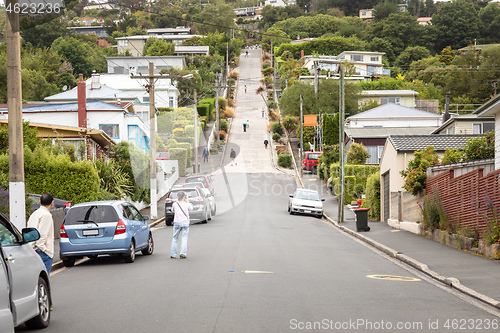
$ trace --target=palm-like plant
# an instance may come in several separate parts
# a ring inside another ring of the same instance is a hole
[[[124,169],[112,159],[107,160],[102,159],[98,160],[94,160],[93,164],[100,178],[100,188],[101,192],[106,193],[105,197],[111,199],[122,199],[129,197],[133,194],[133,185],[128,176],[123,170]]]

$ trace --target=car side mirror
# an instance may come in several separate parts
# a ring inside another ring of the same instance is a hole
[[[143,221],[148,221],[150,219],[149,216],[143,216]]]
[[[292,194],[288,196],[291,198],[293,198],[293,194]]]
[[[35,228],[23,228],[22,231],[23,242],[32,242],[37,240],[40,238],[40,234],[38,230]]]
[[[325,201],[325,198],[322,198],[321,201]]]

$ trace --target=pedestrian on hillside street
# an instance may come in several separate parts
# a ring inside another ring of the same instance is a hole
[[[246,132],[247,124],[248,123],[244,122],[243,125],[244,132]]]
[[[173,226],[173,237],[171,247],[171,258],[175,259],[177,256],[177,251],[179,234],[181,234],[180,259],[186,258],[187,252],[187,245],[189,229],[190,220],[188,211],[193,210],[193,205],[189,201],[189,197],[182,190],[176,194],[178,199],[172,206],[172,209],[174,213]]]
[[[265,112],[263,107],[261,111],[262,115],[262,118],[264,118]]]
[[[244,90],[246,94],[247,91],[247,87],[248,86],[244,85]]]
[[[233,165],[233,163],[237,165],[237,163],[235,161],[236,155],[236,151],[235,153],[234,149],[231,149],[230,155],[231,161],[231,165]]]
[[[249,120],[247,120],[246,125],[247,129],[249,129]]]
[[[54,197],[49,193],[43,193],[40,199],[40,206],[30,217],[27,224],[27,227],[34,227],[40,232],[40,238],[35,242],[31,243],[36,252],[41,258],[46,268],[49,275],[52,267],[54,252],[54,228],[52,215],[50,212],[54,205]]]
[[[269,143],[267,139],[265,139],[264,142],[265,147],[267,150],[268,143]]]
[[[203,156],[203,160],[204,162],[208,162],[208,160],[209,152],[207,147],[206,146],[202,154]]]

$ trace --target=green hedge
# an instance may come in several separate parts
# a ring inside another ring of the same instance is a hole
[[[356,193],[358,197],[365,193],[366,189],[367,180],[369,176],[376,173],[380,170],[379,166],[373,165],[345,165],[345,181],[344,204],[349,204],[354,198]],[[339,183],[340,169],[338,163],[333,163],[330,168],[330,173],[332,176],[332,181],[334,188],[334,193],[339,196]]]
[[[375,220],[380,221],[380,211],[381,207],[380,194],[380,171],[369,176],[367,181],[366,190],[366,199],[362,207],[369,207],[370,209],[368,213],[369,217]]]
[[[187,150],[183,148],[169,148],[169,159],[172,160],[178,160],[179,176],[183,177],[184,176],[186,175],[187,155],[188,150]]]
[[[169,159],[174,160],[178,159],[173,157],[170,153],[171,149],[184,149],[186,152],[185,156],[186,160],[182,163],[183,160],[179,160],[179,168],[181,168],[181,163],[184,167],[184,170],[189,167],[191,167],[191,163],[193,151],[193,146],[191,143],[187,142],[181,142],[171,139],[170,138],[167,142],[167,147],[169,150]]]
[[[287,154],[283,153],[278,155],[278,166],[287,168],[291,168],[292,166],[292,158],[291,154]]]
[[[40,194],[48,192],[57,197],[73,201],[77,203],[95,200],[100,186],[100,179],[92,163],[88,161],[78,161],[72,162],[68,155],[63,154],[55,156],[42,149],[38,149],[33,152],[26,148],[24,153],[25,165],[25,183],[26,191],[32,193]],[[8,175],[9,169],[8,155],[0,155],[0,172]]]
[[[201,117],[206,117],[206,119],[210,119],[211,115],[211,109],[209,104],[198,104],[197,108],[198,112],[198,115]]]

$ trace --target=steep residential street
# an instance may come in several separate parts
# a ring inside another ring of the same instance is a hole
[[[264,147],[263,140],[268,137],[266,119],[261,116],[262,98],[254,92],[260,84],[260,49],[250,49],[248,57],[240,56],[236,112],[224,153],[212,156],[213,161],[220,161],[221,168],[211,172],[215,179],[217,214],[206,224],[195,224],[190,227],[187,259],[170,259],[171,228],[162,223],[153,228],[155,250],[152,256],[137,255],[135,263],[126,264],[119,258],[106,256],[85,260],[71,268],[54,269],[51,278],[54,306],[50,325],[43,333],[138,332],[158,333],[169,332],[240,332],[244,333],[305,331],[360,332],[498,332],[500,316],[499,309],[450,287],[406,263],[392,257],[335,226],[331,220],[301,215],[291,215],[286,211],[289,197],[299,185],[292,170],[281,170],[274,165],[271,150]],[[472,256],[432,243],[420,242],[404,235],[400,243],[423,244],[422,257],[413,249],[416,258],[424,263],[427,257],[432,263],[430,269],[445,275],[466,262],[477,270],[477,275],[498,276],[500,264],[475,257],[462,259],[461,254]],[[336,200],[313,175],[304,175],[304,187],[315,188],[325,200],[325,212],[336,220]],[[377,242],[392,239],[405,232],[391,231],[371,222]],[[491,279],[484,279],[484,294],[499,299],[497,283]],[[352,229],[354,214],[348,210],[343,227]],[[439,258],[457,258],[442,272]],[[232,148],[238,153],[233,166],[229,153]],[[401,252],[397,240],[388,245]],[[22,325],[15,332],[32,332]],[[467,268],[468,276],[464,284],[475,278]],[[242,124],[249,120],[250,126],[245,133]],[[448,253],[449,249],[458,252],[459,256]]]

